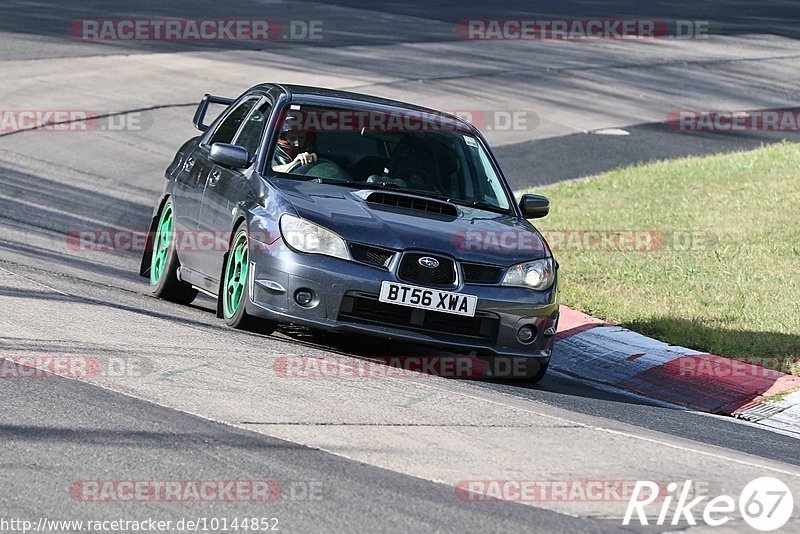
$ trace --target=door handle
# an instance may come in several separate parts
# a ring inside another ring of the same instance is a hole
[[[184,164],[184,170],[188,171],[192,169],[195,163],[195,158],[192,157],[188,157]]]
[[[221,177],[221,172],[217,170],[213,170],[209,175],[209,184],[212,188],[213,187],[217,184]]]

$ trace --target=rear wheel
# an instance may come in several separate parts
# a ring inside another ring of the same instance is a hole
[[[252,316],[246,312],[246,303],[249,298],[248,276],[249,260],[249,240],[245,223],[243,221],[237,228],[232,239],[224,266],[221,289],[219,297],[222,301],[223,318],[228,325],[238,329],[267,334],[271,334],[277,328],[277,322]]]
[[[187,304],[193,301],[197,295],[197,290],[179,280],[177,276],[177,270],[180,265],[175,248],[174,229],[174,208],[171,200],[167,200],[162,208],[153,241],[153,247],[150,268],[150,282],[152,294],[160,298],[182,304]]]

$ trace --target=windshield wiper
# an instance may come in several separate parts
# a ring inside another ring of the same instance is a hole
[[[330,178],[320,177],[313,177],[304,181],[308,182],[314,182],[327,184],[338,185],[348,185],[354,182],[347,180],[342,180]]]
[[[310,182],[314,182],[332,185],[337,185],[350,187],[382,189],[387,188],[398,189],[401,187],[397,184],[386,182],[372,182],[372,183],[352,181],[353,180],[344,180],[322,177],[315,177],[305,181]]]
[[[498,213],[506,214],[511,213],[509,209],[494,205],[488,203],[484,201],[470,201],[454,199],[451,198],[447,200],[452,203],[457,205],[470,207]]]

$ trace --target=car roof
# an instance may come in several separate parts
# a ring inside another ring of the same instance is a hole
[[[268,83],[256,87],[266,91],[272,88],[277,88],[286,94],[289,102],[298,101],[322,104],[329,103],[333,105],[342,105],[345,101],[363,105],[388,108],[396,110],[405,110],[444,116],[454,120],[472,130],[471,125],[453,114],[400,101],[348,91],[303,85]]]

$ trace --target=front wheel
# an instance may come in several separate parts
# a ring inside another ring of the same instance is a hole
[[[532,376],[527,379],[527,383],[532,385],[537,383],[542,380],[546,374],[549,366],[549,362],[541,363],[538,370],[536,374]]]
[[[236,229],[224,263],[222,281],[219,297],[222,301],[222,312],[225,323],[234,328],[270,335],[277,328],[277,322],[255,317],[246,312],[246,303],[249,298],[248,276],[249,262],[249,239],[245,222],[242,222]]]
[[[150,268],[150,285],[152,294],[163,299],[182,304],[190,304],[196,297],[199,291],[180,281],[177,276],[177,271],[180,264],[175,247],[174,230],[174,207],[171,200],[167,200],[162,208],[153,241],[153,247]]]

